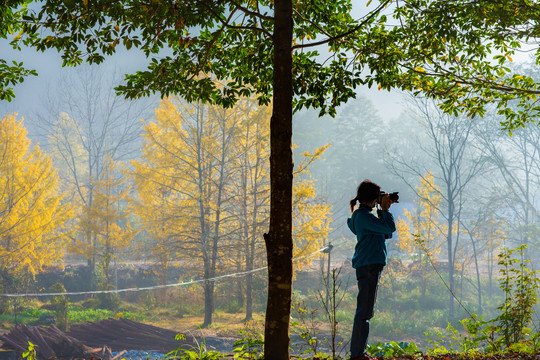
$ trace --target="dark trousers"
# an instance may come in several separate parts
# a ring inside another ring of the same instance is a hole
[[[358,284],[357,306],[354,321],[350,347],[351,354],[351,358],[358,357],[365,354],[369,332],[370,320],[373,316],[379,279],[384,266],[381,264],[374,264],[360,267],[356,269],[356,273]]]

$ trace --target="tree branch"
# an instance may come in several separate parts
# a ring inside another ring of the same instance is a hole
[[[307,44],[297,45],[292,46],[292,50],[296,49],[301,48],[313,47],[325,44],[332,41],[345,37],[355,32],[361,28],[384,8],[393,0],[387,0],[382,3],[373,11],[367,16],[365,18],[360,24],[348,31],[339,35],[332,37],[330,37],[324,40]],[[322,32],[326,33],[318,27],[318,25],[308,20],[308,22],[315,26]],[[307,19],[301,18],[305,21]]]
[[[497,90],[506,93],[519,92],[527,94],[532,94],[536,95],[540,94],[540,90],[531,90],[518,88],[510,86],[504,86],[498,85],[492,82],[477,77],[473,79],[478,82],[469,81],[458,75],[449,71],[446,72],[453,75],[456,79],[455,84],[475,86],[480,83],[484,84],[493,90]],[[401,64],[402,67],[413,72],[426,76],[431,76],[441,78],[447,75],[443,72],[438,73],[434,72],[429,73],[425,71],[419,71],[409,66]]]
[[[240,10],[248,15],[256,17],[262,20],[271,21],[273,23],[274,19],[273,17],[264,15],[258,12],[252,11],[242,6],[234,0],[230,0],[230,2],[236,6],[236,8]]]

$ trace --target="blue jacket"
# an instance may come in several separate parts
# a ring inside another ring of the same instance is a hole
[[[347,223],[352,232],[357,236],[357,242],[354,255],[352,259],[352,265],[354,269],[363,266],[373,264],[379,264],[386,265],[387,257],[387,250],[385,238],[385,234],[389,235],[397,229],[392,215],[389,211],[383,211],[378,213],[382,214],[380,218],[376,217],[368,208],[362,206],[354,211],[351,218],[347,219]]]

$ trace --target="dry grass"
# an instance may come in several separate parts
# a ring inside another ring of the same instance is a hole
[[[148,319],[143,321],[152,325],[174,330],[184,334],[192,333],[206,337],[229,337],[236,338],[241,337],[239,333],[248,327],[260,333],[264,331],[263,325],[264,321],[264,314],[254,314],[254,320],[247,324],[244,321],[245,313],[235,314],[220,312],[216,312],[213,317],[213,323],[207,328],[201,328],[204,318],[203,316],[186,316],[179,318],[172,316],[167,312],[156,312],[154,319]]]

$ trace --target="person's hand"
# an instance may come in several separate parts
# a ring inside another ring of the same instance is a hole
[[[387,209],[388,211],[393,202],[390,198],[389,194],[386,194],[382,197],[381,202],[381,209],[386,211]]]

